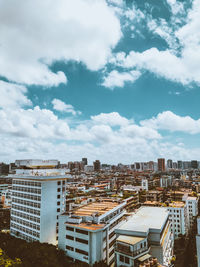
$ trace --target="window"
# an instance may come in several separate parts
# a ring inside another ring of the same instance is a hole
[[[60,205],[60,201],[58,201],[57,203],[58,207]]]
[[[57,199],[60,199],[60,195],[57,195]]]
[[[77,238],[76,237],[76,241],[84,244],[88,244],[88,241],[83,239]]]
[[[58,187],[57,192],[60,192],[62,190],[59,188]]]
[[[128,257],[125,257],[125,263],[128,264],[129,264],[130,261]]]
[[[88,256],[88,252],[78,249],[75,249],[75,251],[81,254]]]
[[[120,256],[119,260],[120,258],[120,262],[124,262],[124,256],[120,255]]]
[[[111,257],[113,254],[115,250],[114,249],[109,253],[109,257]]]
[[[74,248],[70,246],[67,246],[66,244],[66,249],[72,251],[74,251]]]
[[[74,237],[69,235],[66,235],[66,239],[73,240],[74,240]]]
[[[59,181],[58,180],[57,185],[61,185],[61,182]]]
[[[72,227],[67,226],[66,229],[66,230],[70,231],[74,231],[74,228]]]
[[[60,208],[59,209],[58,207],[57,212],[60,212]]]
[[[82,230],[80,229],[76,229],[76,232],[79,233],[83,234],[88,235],[88,231]]]

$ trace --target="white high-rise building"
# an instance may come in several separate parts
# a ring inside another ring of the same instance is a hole
[[[191,228],[193,224],[194,220],[194,216],[195,218],[198,214],[198,198],[196,197],[190,197],[188,196],[185,201],[186,202],[188,217],[188,224],[189,228]]]
[[[174,236],[175,240],[180,234],[185,235],[189,234],[188,233],[188,218],[187,207],[185,203],[183,202],[174,202],[169,204],[169,208],[168,206],[167,209],[169,212],[169,216],[171,224],[171,226]]]
[[[10,231],[11,235],[30,241],[47,242],[53,244],[57,244],[58,234],[58,215],[65,211],[66,185],[67,178],[70,176],[66,175],[64,170],[54,169],[36,169],[32,170],[28,169],[25,170],[19,169],[15,175],[13,175],[12,186],[12,195],[11,218]]]

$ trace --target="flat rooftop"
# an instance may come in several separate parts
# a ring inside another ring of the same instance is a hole
[[[79,216],[91,216],[95,213],[98,213],[99,216],[102,215],[120,205],[122,203],[116,202],[107,201],[104,201],[100,202],[96,202],[90,203],[84,206],[80,207],[72,212],[74,213],[72,214]]]
[[[141,241],[145,239],[146,238],[138,237],[128,236],[124,235],[120,235],[117,239],[116,241],[122,242],[128,244],[134,245]]]
[[[173,203],[169,203],[169,207],[179,208],[183,208],[185,205],[185,203],[181,202],[171,202]]]
[[[160,207],[141,207],[133,216],[129,218],[127,222],[121,225],[118,229],[119,230],[129,231],[147,233],[149,229],[153,229],[161,231],[168,217],[169,212],[164,208]]]

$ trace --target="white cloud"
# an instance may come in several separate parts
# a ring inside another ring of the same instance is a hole
[[[66,139],[69,134],[69,128],[68,124],[64,121],[59,119],[52,111],[45,109],[41,109],[38,107],[33,108],[35,109],[30,109],[26,110],[22,109],[12,109],[0,110],[0,122],[1,120],[0,129],[0,133],[4,136],[6,135],[25,138],[53,138],[55,139],[62,138]]]
[[[155,129],[168,130],[172,132],[179,131],[191,134],[196,134],[200,133],[200,119],[196,120],[195,120],[189,116],[179,116],[170,111],[167,111],[160,113],[155,117],[142,121],[141,120],[141,125],[151,128]]]
[[[119,72],[115,70],[114,70],[110,72],[107,77],[104,77],[104,80],[102,84],[105,87],[113,89],[116,87],[123,87],[126,82],[132,82],[132,83],[138,79],[140,77],[141,73],[139,71],[135,70],[127,72]]]
[[[123,67],[127,70],[127,68],[135,68],[140,71],[143,70],[147,70],[157,75],[176,82],[182,83],[184,86],[193,83],[193,82],[200,86],[200,69],[199,65],[200,59],[200,31],[199,33],[200,23],[199,17],[200,15],[200,0],[194,0],[192,7],[188,12],[184,26],[177,25],[173,27],[169,25],[163,19],[152,20],[147,23],[149,29],[162,38],[168,43],[170,49],[160,50],[155,47],[153,47],[142,52],[131,51],[127,56],[122,52],[117,53],[115,59],[112,58],[110,62],[115,65]],[[172,5],[179,5],[178,2],[169,0]]]
[[[6,82],[0,80],[0,108],[15,108],[23,106],[29,106],[32,104],[25,94],[27,93],[27,91],[26,87],[19,85],[14,84]]]
[[[183,3],[179,2],[181,1],[173,0],[166,0],[171,9],[173,15],[176,15],[184,13],[184,7]]]
[[[105,0],[78,0],[74,1],[68,0],[61,0],[57,1],[51,0],[39,0],[31,1],[21,0],[20,2],[16,0],[9,0],[5,1],[0,1],[0,22],[1,26],[0,59],[0,75],[5,77],[11,81],[27,84],[38,84],[46,86],[58,85],[60,83],[66,83],[67,79],[64,73],[60,71],[55,74],[49,67],[52,63],[60,60],[64,61],[73,60],[84,63],[91,70],[97,70],[105,65],[113,47],[117,44],[121,36],[120,22],[114,12],[113,8],[108,5]]]
[[[129,124],[132,120],[130,121],[126,118],[121,116],[118,112],[114,112],[110,113],[100,113],[100,114],[95,116],[91,116],[91,120],[96,123],[105,125],[116,126],[124,126]]]
[[[80,111],[76,111],[72,105],[71,104],[67,104],[64,102],[58,99],[53,99],[52,102],[53,105],[53,109],[61,112],[71,113],[73,115],[78,115],[76,114],[80,115],[81,113]]]

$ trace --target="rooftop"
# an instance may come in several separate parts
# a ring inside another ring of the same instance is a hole
[[[165,223],[168,217],[169,212],[165,209],[161,207],[141,207],[133,216],[129,218],[127,222],[126,222],[117,229],[120,230],[130,231],[139,232],[143,232],[147,233],[149,229],[154,229],[159,230],[161,231],[163,226]]]
[[[114,201],[116,202],[108,201],[104,201],[100,202],[96,202],[90,203],[75,210],[73,212],[74,215],[83,216],[91,216],[95,214],[96,213],[98,213],[99,216],[102,215],[120,205],[121,203]]]
[[[123,242],[124,243],[133,245],[145,239],[141,237],[137,237],[122,235],[120,235],[117,239],[117,241]]]

